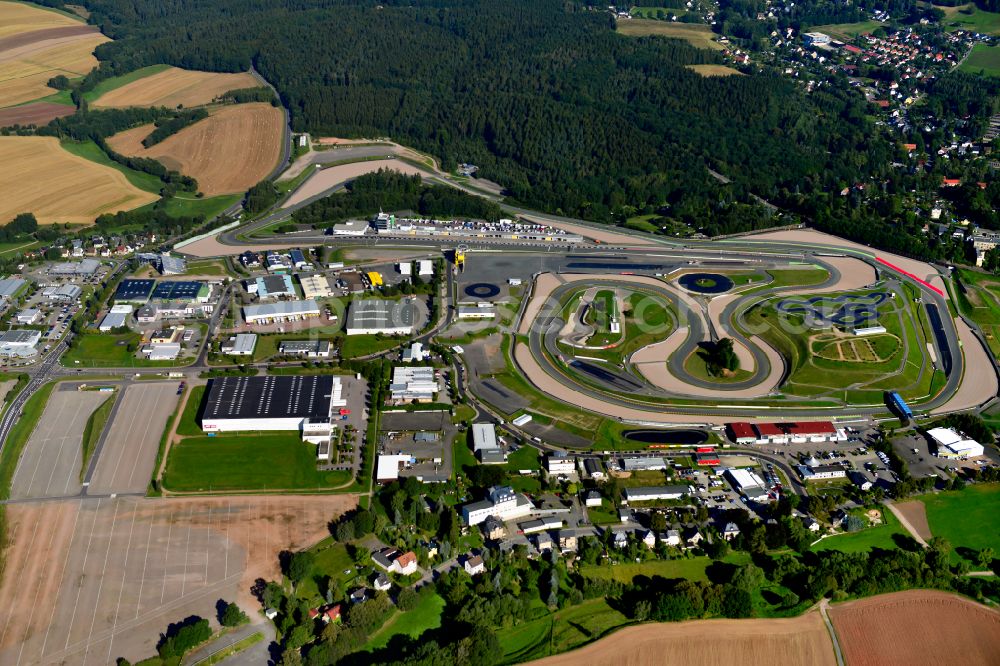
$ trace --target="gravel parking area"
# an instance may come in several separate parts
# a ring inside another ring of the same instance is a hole
[[[12,482],[10,498],[15,499],[68,496],[78,495],[81,490],[82,441],[84,429],[90,416],[105,400],[114,399],[114,394],[93,391],[53,390],[37,425],[26,444]]]

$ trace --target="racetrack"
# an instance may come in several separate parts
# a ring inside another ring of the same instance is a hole
[[[388,169],[408,175],[416,175],[425,176],[429,174],[406,162],[395,159],[385,159],[345,164],[318,170],[301,185],[280,207],[284,209],[323,193],[327,190],[362,175],[375,172],[381,169]]]
[[[938,408],[931,410],[932,415],[975,408],[991,399],[998,391],[998,378],[989,352],[964,319],[958,318],[955,322],[964,357],[964,374],[959,388],[949,400]]]

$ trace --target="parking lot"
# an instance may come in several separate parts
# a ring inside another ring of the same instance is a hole
[[[980,468],[985,465],[1000,465],[1000,456],[994,447],[986,447],[984,456],[978,459],[968,460],[957,460],[941,458],[934,455],[934,447],[928,438],[916,431],[911,431],[893,438],[892,442],[894,450],[906,464],[911,476],[918,478],[934,475],[945,477],[953,475],[963,468]]]
[[[174,410],[177,400],[178,382],[133,383],[126,388],[113,411],[111,420],[88,491],[92,494],[117,493],[141,493],[145,491],[151,479],[157,451],[167,420]]]
[[[60,385],[52,392],[35,429],[30,436],[18,463],[11,486],[11,499],[69,496],[78,495],[81,490],[82,438],[88,418],[105,400],[114,399],[114,394],[95,391],[77,391],[75,385]]]
[[[381,425],[378,453],[387,455],[402,454],[413,456],[417,461],[399,472],[401,477],[417,477],[426,482],[445,482],[451,478],[453,459],[452,444],[455,437],[465,437],[465,433],[458,431],[447,412],[399,412],[384,414]]]

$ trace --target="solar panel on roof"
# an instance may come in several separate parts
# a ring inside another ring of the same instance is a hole
[[[197,296],[201,289],[202,283],[195,281],[161,281],[156,286],[152,293],[152,298],[158,299],[169,300],[193,299]]]

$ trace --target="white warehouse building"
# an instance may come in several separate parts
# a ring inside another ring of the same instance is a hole
[[[291,376],[235,377],[216,378],[211,381],[206,396],[201,427],[206,432],[273,431],[302,431],[307,424],[330,424],[334,409],[346,406],[340,377],[329,375],[296,375]]]

